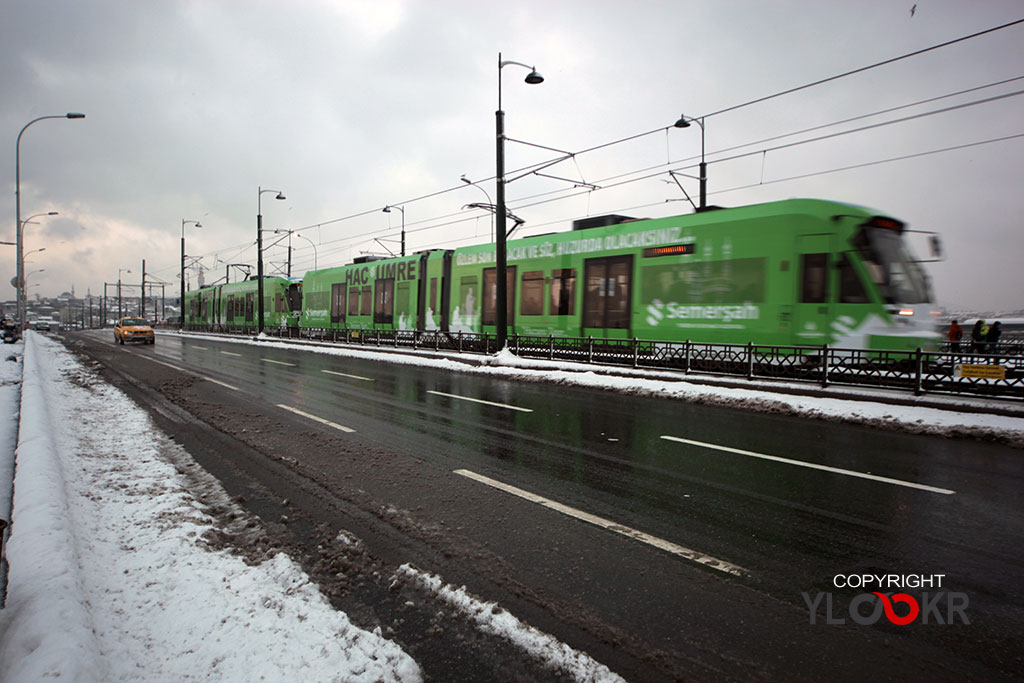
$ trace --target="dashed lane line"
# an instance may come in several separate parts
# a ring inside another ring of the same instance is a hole
[[[428,390],[427,393],[465,401],[472,402],[524,412],[533,412],[532,409],[525,408],[504,404],[458,395],[436,391]]]
[[[956,494],[954,490],[942,488],[886,477],[813,463],[754,452],[740,449],[666,435],[661,435],[662,439],[756,458],[809,468],[906,487],[947,495]]]
[[[231,390],[238,391],[239,389],[234,386],[186,368],[181,367],[140,354],[138,354],[138,357],[145,358],[155,363],[160,364],[184,373],[192,375],[204,380],[221,386]]]
[[[748,575],[747,571],[739,566],[700,552],[676,544],[569,506],[471,471],[458,468],[455,473],[563,514],[613,532],[620,534],[683,558],[722,572],[738,576]]]
[[[325,369],[321,372],[328,374],[372,382],[376,380],[370,378],[356,375],[339,372]]]
[[[273,359],[261,358],[261,361],[275,364],[293,367],[297,366],[293,363],[274,360]]]
[[[352,428],[346,427],[303,411],[299,409],[283,404],[277,404],[278,407],[289,411],[293,413],[341,431],[351,433],[356,431]]]

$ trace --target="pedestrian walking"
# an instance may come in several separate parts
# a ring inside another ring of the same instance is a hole
[[[957,354],[960,350],[960,346],[963,333],[961,326],[958,324],[958,320],[954,319],[951,323],[948,333],[948,338],[950,351]]]
[[[971,331],[972,349],[973,353],[984,353],[985,341],[985,334],[987,331],[987,326],[984,326],[984,319],[978,319],[975,323]]]
[[[1001,321],[995,321],[989,329],[986,335],[987,352],[995,354],[994,362],[998,364],[999,360],[999,339],[1001,335]]]

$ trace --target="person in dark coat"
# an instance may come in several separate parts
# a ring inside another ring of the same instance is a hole
[[[982,329],[985,321],[979,318],[974,325],[971,332],[972,348],[973,352],[978,353],[984,353],[985,339]]]
[[[999,363],[998,345],[1001,334],[1001,322],[996,320],[990,327],[985,339],[988,352],[995,354],[995,362]]]

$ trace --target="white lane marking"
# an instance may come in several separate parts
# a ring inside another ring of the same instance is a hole
[[[209,349],[207,347],[195,346],[194,345],[190,347],[199,350],[203,350],[205,351]]]
[[[465,469],[457,469],[455,473],[553,510],[574,518],[620,534],[716,570],[739,576],[749,574],[746,570],[736,565],[630,528],[543,497]]]
[[[728,447],[714,444],[690,440],[674,436],[662,435],[663,439],[736,454],[810,468],[901,486],[947,495],[956,494],[954,490],[942,488],[891,478],[817,464]]]
[[[354,429],[340,425],[325,419],[305,412],[296,408],[283,404],[277,404],[278,407],[309,419],[342,431],[351,433],[355,431]]]
[[[295,363],[285,362],[264,358],[261,358],[260,361],[286,366],[295,367]]]
[[[467,401],[504,408],[524,412],[533,412],[532,409],[525,408],[504,404],[478,399],[441,392],[438,391],[428,390],[427,393],[438,395],[455,399]]]
[[[229,384],[188,369],[176,366],[172,364],[158,360],[139,354],[139,357],[146,358],[151,361],[187,374],[190,374],[199,378],[219,385],[231,390],[239,391],[238,388]]]
[[[239,357],[243,354],[232,352],[224,351],[220,351],[221,354],[226,355],[237,357]]]
[[[323,373],[351,378],[360,380],[369,381],[376,381],[372,378],[369,378],[361,376],[344,373],[328,370],[322,370]]]

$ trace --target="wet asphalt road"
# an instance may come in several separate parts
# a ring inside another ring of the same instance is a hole
[[[243,437],[257,451],[297,463],[296,471],[364,511],[373,505],[402,511],[403,523],[382,515],[363,523],[382,557],[414,563],[507,608],[522,619],[589,653],[628,679],[862,677],[1017,678],[1024,668],[1021,638],[1024,604],[1020,588],[1024,452],[996,444],[908,435],[834,423],[413,366],[161,334],[155,347],[119,348],[98,332],[76,336],[91,356],[157,391],[184,367],[203,375],[184,391],[163,390],[178,405],[230,434],[232,420],[262,415],[267,431]],[[847,604],[865,590],[835,589],[834,576],[860,573],[944,574],[944,589],[967,595],[969,624],[930,623],[853,625]],[[677,555],[494,487],[501,483],[686,549]],[[820,602],[814,625],[804,595],[834,593],[830,616]],[[836,615],[847,617],[845,626],[824,623]]]

